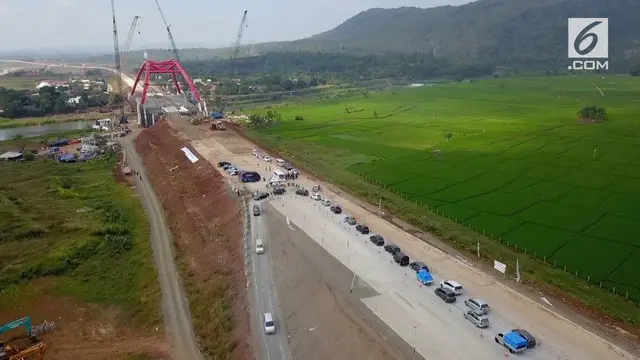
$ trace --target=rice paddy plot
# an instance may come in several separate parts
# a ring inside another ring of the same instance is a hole
[[[567,271],[571,273],[578,272],[579,277],[587,278],[591,281],[599,282],[604,280],[633,252],[633,248],[627,245],[612,242],[583,235],[578,235],[572,239],[554,253],[550,258],[557,263],[567,267]],[[602,256],[605,250],[607,256]],[[580,253],[580,257],[575,255]]]
[[[617,287],[617,292],[622,294],[628,291],[631,298],[640,298],[640,281],[637,276],[640,271],[640,261],[637,260],[640,258],[640,250],[636,250],[630,254],[624,261],[607,279],[609,284],[608,288]]]
[[[398,182],[392,185],[392,188],[398,192],[410,195],[416,195],[419,197],[425,196],[438,191],[450,185],[449,181],[433,177],[417,175],[416,177],[404,181]]]
[[[601,218],[594,224],[585,231],[585,234],[610,240],[628,244],[640,248],[640,241],[637,234],[637,220],[608,214]]]
[[[577,187],[558,197],[555,201],[561,204],[585,208],[597,209],[610,198],[612,194],[606,191],[598,190],[590,188],[581,187]]]
[[[565,231],[553,229],[548,227],[529,223],[524,223],[502,237],[501,242],[506,243],[512,248],[516,246],[521,250],[526,250],[529,255],[535,253],[538,258],[548,257],[564,244],[575,236],[573,233]]]
[[[508,216],[515,214],[541,201],[540,197],[533,193],[516,194],[499,191],[495,191],[475,197],[469,198],[456,203],[459,205],[497,215]]]
[[[468,219],[468,221],[474,229],[478,229],[478,232],[482,233],[492,238],[497,237],[501,237],[522,224],[522,222],[508,217],[487,213],[482,213],[472,218]]]
[[[552,228],[568,231],[574,233],[579,233],[598,220],[599,214],[597,210],[568,206],[549,201],[540,201],[532,206],[514,215],[513,217],[524,221]]]

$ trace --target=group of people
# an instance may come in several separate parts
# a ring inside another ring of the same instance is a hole
[[[300,174],[293,172],[290,171],[285,173],[285,180],[296,180]]]

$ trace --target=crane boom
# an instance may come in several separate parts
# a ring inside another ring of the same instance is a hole
[[[241,21],[236,39],[233,50],[231,58],[231,60],[236,59],[239,53],[242,39],[245,27],[246,27],[247,19],[247,10],[245,10]]]
[[[122,74],[120,54],[119,45],[118,33],[117,28],[115,10],[115,5],[114,0],[111,0],[112,15],[113,23],[113,33],[114,53],[114,57],[116,69],[116,79],[118,95],[121,97],[124,97],[123,93]],[[121,111],[121,120],[126,119],[125,115],[124,102],[124,98],[122,98],[120,109]]]
[[[162,19],[166,27],[168,35],[172,49],[171,49],[176,60],[180,61],[176,45],[172,34],[170,30],[170,26],[167,21],[161,8],[158,0],[154,0],[160,13]]]
[[[138,21],[140,17],[141,16],[135,16],[130,27],[126,38],[123,46],[123,50],[122,53],[128,53],[131,45],[132,39],[136,29]]]

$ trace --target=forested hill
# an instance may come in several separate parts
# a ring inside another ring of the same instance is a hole
[[[609,17],[611,57],[626,63],[640,56],[640,0],[479,0],[462,6],[445,6],[425,9],[408,7],[393,9],[371,9],[360,13],[332,30],[299,41],[263,44],[262,51],[289,50],[293,49],[376,53],[389,52],[413,53],[418,52],[432,52],[438,57],[443,56],[454,62],[472,62],[481,59],[497,65],[508,65],[524,67],[543,67],[565,62],[567,54],[567,17]]]

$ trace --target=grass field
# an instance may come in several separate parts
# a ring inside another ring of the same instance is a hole
[[[540,260],[598,285],[638,301],[640,297],[640,240],[631,227],[640,217],[640,125],[637,120],[640,115],[640,80],[624,76],[582,76],[483,80],[470,83],[446,84],[429,87],[381,92],[345,99],[288,105],[278,109],[284,120],[277,126],[252,133],[265,142],[347,187],[358,190],[356,176],[381,187],[414,204],[434,212]],[[598,124],[577,122],[576,113],[582,107],[593,103],[607,108],[611,121]],[[420,215],[403,210],[400,202],[394,200],[388,206],[397,207],[403,216],[431,230],[438,217],[420,221]],[[305,117],[301,122],[293,119],[298,115]]]
[[[61,74],[60,76],[50,76],[46,77],[30,76],[0,76],[0,87],[1,87],[19,90],[35,90],[38,84],[43,81],[59,81],[68,80],[70,76]]]
[[[50,160],[37,160],[20,163],[0,163],[0,309],[13,307],[15,301],[31,291],[32,281],[45,282],[55,293],[73,297],[79,301],[97,304],[105,307],[116,306],[123,314],[129,327],[135,325],[160,325],[159,301],[160,295],[149,240],[149,230],[144,211],[129,186],[116,182],[111,173],[116,163],[115,155],[109,155],[86,163],[70,164],[58,164]],[[17,148],[39,148],[38,138],[0,142],[0,152]]]

